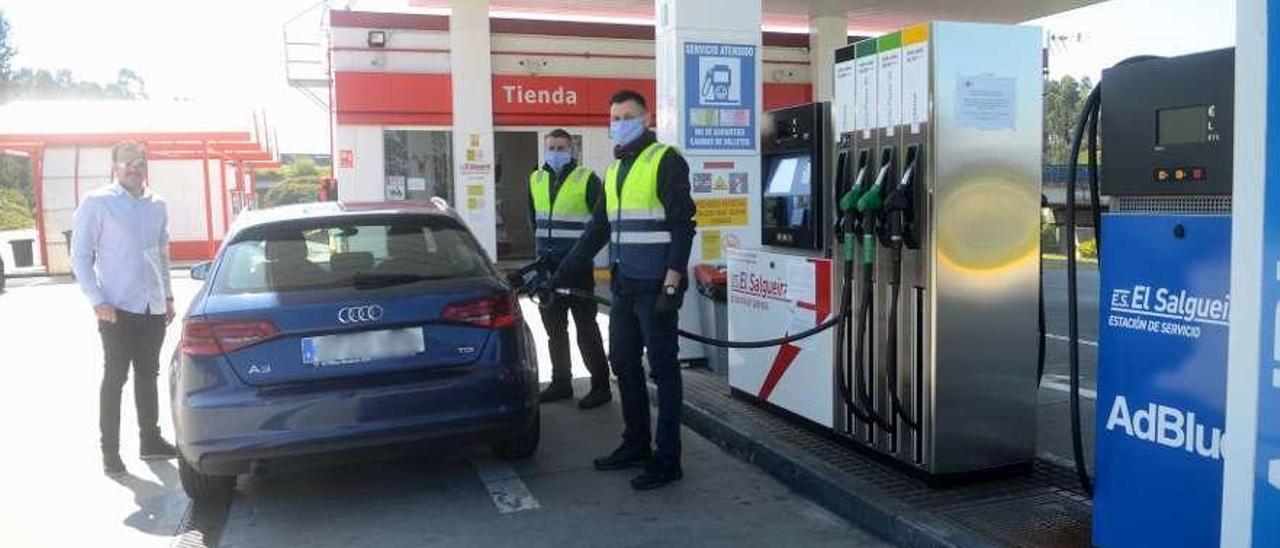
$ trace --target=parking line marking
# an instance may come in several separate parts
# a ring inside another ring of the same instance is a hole
[[[1069,342],[1070,338],[1066,336],[1048,333],[1044,336],[1049,339],[1056,340],[1064,342]],[[1086,339],[1080,339],[1079,343],[1086,346],[1098,347],[1098,342]]]
[[[493,459],[481,459],[472,461],[477,474],[485,486],[500,514],[507,514],[540,508],[540,504],[531,493],[527,486],[510,466]]]

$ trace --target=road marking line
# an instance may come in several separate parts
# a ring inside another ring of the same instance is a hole
[[[1041,387],[1066,393],[1070,393],[1070,385],[1067,383],[1049,380],[1046,380],[1041,382]],[[1097,400],[1097,394],[1095,390],[1085,388],[1081,387],[1080,390],[1080,395],[1086,399]]]
[[[500,514],[508,514],[522,511],[540,509],[540,504],[531,493],[526,485],[510,466],[492,459],[481,459],[472,462],[478,476],[484,484]]]
[[[1060,341],[1065,342],[1069,342],[1070,338],[1066,336],[1048,333],[1047,332],[1046,338]],[[1079,343],[1086,346],[1098,347],[1098,342],[1086,339],[1080,339]]]

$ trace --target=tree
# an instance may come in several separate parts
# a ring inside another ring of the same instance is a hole
[[[35,219],[30,205],[20,191],[14,188],[0,188],[0,230],[9,230],[29,228],[35,225]]]
[[[34,191],[32,183],[31,163],[29,158],[5,155],[0,155],[0,189],[12,188],[18,190],[28,202],[34,202]]]
[[[64,69],[54,70],[24,68],[14,69],[11,62],[17,51],[10,38],[11,25],[0,9],[0,102],[21,98],[48,99],[137,99],[146,98],[145,83],[142,77],[130,69],[122,68],[117,72],[116,81],[104,84],[77,80],[70,71]],[[31,163],[29,159],[0,154],[0,225],[15,229],[14,223],[27,222],[34,224],[34,217],[29,213],[34,203],[34,193]],[[21,215],[13,212],[26,208],[27,214]]]
[[[122,68],[118,72],[116,82],[104,84],[93,82],[76,80],[71,72],[65,69],[55,70],[23,68],[12,74],[8,83],[8,98],[60,99],[145,99],[145,81],[131,70]]]
[[[1070,76],[1065,76],[1056,81],[1050,80],[1046,82],[1044,93],[1044,155],[1043,162],[1048,165],[1065,165],[1069,159],[1071,142],[1074,136],[1074,131],[1080,112],[1094,85],[1088,77],[1078,80]]]
[[[12,45],[9,40],[9,34],[10,26],[1,9],[0,12],[0,102],[4,101],[6,97],[7,85],[11,77],[11,66],[12,58],[16,55],[17,51]]]

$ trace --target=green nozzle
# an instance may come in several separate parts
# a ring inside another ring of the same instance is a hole
[[[880,210],[883,204],[881,188],[881,184],[876,184],[861,195],[857,202],[857,210],[864,215],[870,214]]]
[[[843,195],[839,202],[839,207],[841,212],[848,213],[853,211],[857,208],[858,200],[862,193],[862,188],[854,187]]]
[[[844,238],[842,245],[843,252],[842,252],[845,262],[853,262],[855,253],[855,238],[849,236]]]
[[[863,242],[862,246],[863,252],[863,264],[874,264],[876,252],[876,243],[874,235],[868,233],[863,236]]]

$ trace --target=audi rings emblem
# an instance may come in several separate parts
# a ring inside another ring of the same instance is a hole
[[[343,324],[352,324],[374,322],[380,321],[385,313],[383,309],[380,305],[374,304],[369,305],[346,307],[339,310],[337,317],[339,322]]]

